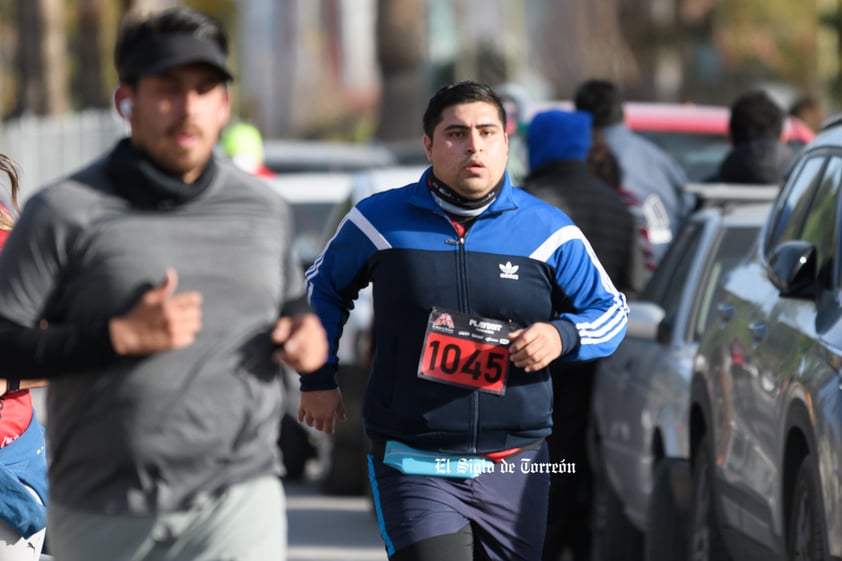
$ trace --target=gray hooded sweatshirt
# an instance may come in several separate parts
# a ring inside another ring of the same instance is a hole
[[[276,439],[280,424],[281,386],[269,334],[285,303],[304,295],[303,274],[291,250],[292,222],[288,205],[265,185],[230,165],[218,163],[201,193],[185,200],[137,206],[119,194],[104,158],[65,180],[45,188],[29,200],[0,257],[0,315],[21,326],[37,326],[41,320],[62,325],[86,325],[127,312],[145,290],[161,283],[169,266],[178,272],[178,291],[196,290],[202,294],[203,325],[193,345],[144,357],[118,357],[103,367],[53,377],[49,388],[47,437],[50,466],[51,501],[67,507],[105,513],[144,513],[180,510],[212,498],[234,484],[281,471]]]

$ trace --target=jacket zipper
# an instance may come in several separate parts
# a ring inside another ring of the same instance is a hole
[[[470,305],[467,281],[467,253],[465,247],[465,243],[468,231],[463,235],[447,242],[456,246],[457,256],[456,277],[457,275],[457,300],[459,304],[460,311],[464,313],[470,313]],[[478,449],[479,419],[479,396],[477,391],[471,392],[471,433],[469,445],[470,448],[469,453],[476,454]],[[458,236],[458,232],[451,222],[451,225]],[[449,217],[445,216],[448,221],[450,221]]]

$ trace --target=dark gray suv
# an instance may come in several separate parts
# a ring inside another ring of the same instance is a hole
[[[726,277],[716,308],[719,317],[703,338],[694,362],[690,401],[689,426],[693,487],[690,528],[690,560],[757,559],[842,560],[842,378],[842,231],[842,120],[827,125],[799,156],[760,234],[755,251]]]
[[[738,204],[725,199],[708,201],[711,206],[694,213],[685,223],[638,300],[629,302],[629,323],[625,339],[611,356],[601,360],[596,371],[593,391],[590,454],[595,475],[594,542],[593,561],[675,559],[675,550],[683,550],[687,498],[689,494],[689,440],[686,428],[687,408],[693,359],[703,333],[716,322],[716,313],[711,303],[717,299],[720,279],[749,252],[771,206],[772,193],[767,204]],[[760,187],[725,186],[732,196],[740,189],[762,192]]]

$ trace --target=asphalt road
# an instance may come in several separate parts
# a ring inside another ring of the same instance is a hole
[[[288,537],[288,561],[388,561],[379,532],[376,519],[368,498],[363,496],[343,497],[323,495],[316,484],[311,480],[297,482],[283,482],[287,499]],[[46,389],[40,388],[32,391],[34,406],[41,422],[46,421],[45,401]]]
[[[316,484],[309,482],[285,482],[287,501],[288,533],[288,561],[384,561],[388,559],[378,530],[377,521],[367,498],[362,496],[346,497],[321,495]]]
[[[312,469],[307,480],[294,482],[284,481],[287,504],[288,534],[288,561],[388,561],[369,498],[364,496],[330,496],[322,493],[313,478],[318,470]],[[47,417],[44,408],[45,390],[33,390],[33,401],[42,421]]]

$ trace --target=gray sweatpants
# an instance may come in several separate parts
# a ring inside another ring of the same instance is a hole
[[[51,553],[57,561],[286,561],[287,530],[284,495],[280,480],[275,477],[265,477],[230,488],[214,502],[183,512],[139,516],[100,514],[65,508],[53,502],[49,506],[47,532]]]

